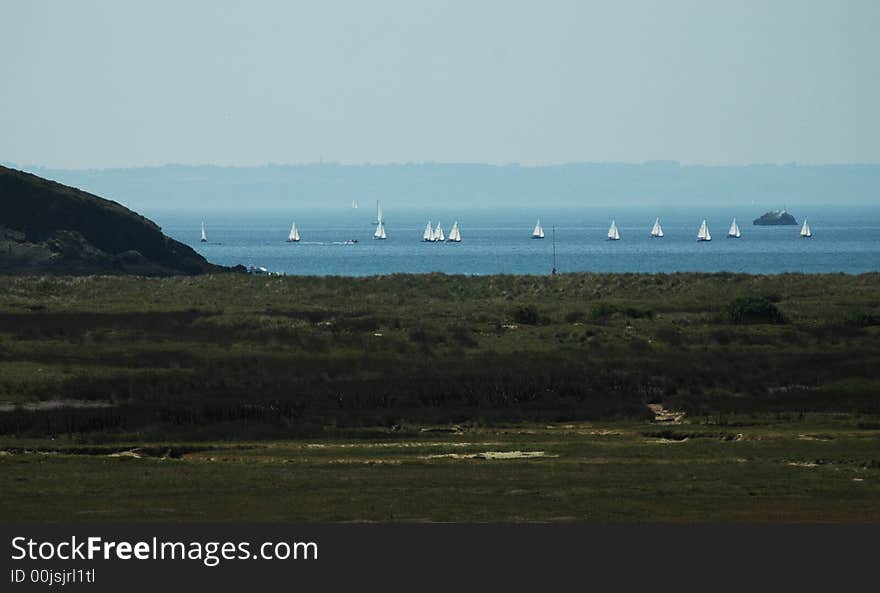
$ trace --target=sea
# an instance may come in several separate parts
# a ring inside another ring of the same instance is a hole
[[[261,267],[279,274],[356,276],[435,272],[470,275],[507,274],[548,274],[554,266],[554,237],[555,231],[555,268],[560,272],[631,272],[635,273],[726,272],[762,274],[797,273],[859,273],[880,271],[880,206],[808,206],[792,212],[799,226],[756,226],[751,223],[766,209],[751,208],[661,209],[619,208],[552,209],[548,208],[429,210],[382,204],[387,240],[373,240],[377,214],[375,208],[346,206],[306,211],[245,210],[159,211],[145,212],[166,234],[188,245],[215,264]],[[427,243],[420,241],[428,220],[435,226],[439,221],[447,235],[456,220],[461,230],[462,243]],[[696,238],[702,219],[706,219],[713,241],[699,243]],[[622,240],[609,242],[606,235],[612,219],[616,221]],[[727,239],[727,232],[735,216],[743,235],[738,239]],[[665,238],[650,238],[651,226],[659,215]],[[542,241],[529,238],[539,217],[546,235]],[[809,240],[798,236],[805,215],[814,234]],[[294,221],[302,238],[298,244],[285,242]],[[200,228],[204,220],[209,241],[200,243]]]

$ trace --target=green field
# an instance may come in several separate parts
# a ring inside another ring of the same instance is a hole
[[[659,522],[880,521],[880,428],[864,429],[844,418],[818,417],[808,422],[786,422],[731,428],[694,424],[660,427],[648,423],[566,424],[483,428],[452,435],[421,433],[353,439],[297,440],[241,443],[157,444],[146,451],[134,443],[119,447],[58,449],[58,443],[29,443],[21,450],[0,456],[0,519],[8,521],[369,521],[544,521]],[[515,452],[542,456],[518,459]],[[492,458],[507,451],[514,458]]]
[[[357,278],[262,278],[228,274],[188,278],[0,278],[0,520],[49,521],[880,521],[880,275],[754,276],[729,274],[508,276],[454,277],[440,275]],[[679,420],[658,422],[657,410],[675,412]]]

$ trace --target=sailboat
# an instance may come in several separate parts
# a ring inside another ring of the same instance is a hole
[[[607,235],[609,240],[620,240],[620,236],[618,228],[615,221],[613,219]]]
[[[699,241],[711,241],[712,239],[711,235],[708,228],[705,218],[702,222],[698,232],[697,239]]]
[[[731,225],[727,235],[728,238],[741,238],[741,233],[740,229],[737,224],[735,216]]]
[[[382,216],[382,211],[381,206],[379,201],[377,199],[377,225],[376,229],[374,233],[374,239],[379,240],[384,240],[387,238],[385,226]]]
[[[447,242],[461,242],[461,236],[458,221],[455,221],[452,228],[451,228]]]
[[[657,217],[651,231],[651,238],[660,238],[664,237],[664,233],[660,224],[659,217]]]
[[[358,209],[358,204],[357,200],[352,200],[351,208],[354,209]]]
[[[440,222],[439,221],[434,231],[432,236],[434,241],[438,241],[441,242],[445,241],[445,236]]]
[[[805,219],[802,228],[799,235],[803,238],[811,238],[812,234],[810,226],[809,226],[806,217]]]
[[[532,239],[544,239],[545,235],[544,231],[541,224],[540,219],[538,219],[535,226],[531,236]]]
[[[207,242],[207,238],[206,233],[205,224],[206,223],[202,222],[201,227],[201,236],[200,241],[203,242]]]
[[[300,236],[297,229],[295,222],[292,225],[287,241],[288,242],[300,242]]]
[[[423,235],[423,242],[434,242],[433,235],[433,231],[430,219],[426,225]]]

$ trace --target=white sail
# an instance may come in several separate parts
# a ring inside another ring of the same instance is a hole
[[[651,237],[660,238],[665,237],[658,217],[655,222],[651,231]]]
[[[352,209],[358,209],[358,204],[357,200],[353,200],[351,205]]]
[[[541,224],[540,219],[538,219],[535,226],[532,234],[532,238],[537,239],[543,239],[545,236],[545,234]]]
[[[295,222],[292,225],[287,242],[300,242],[300,236],[297,228]]]
[[[708,228],[705,218],[702,222],[698,232],[697,239],[699,241],[711,241],[712,239],[711,235]]]
[[[736,221],[736,218],[734,218],[728,232],[728,237],[733,238],[741,238],[741,232]]]
[[[440,222],[439,221],[433,235],[435,241],[439,241],[441,242],[445,240],[445,236]]]
[[[423,235],[423,241],[428,242],[433,241],[433,231],[431,221],[428,221],[425,228]]]
[[[207,242],[207,238],[206,233],[205,224],[203,221],[201,224],[201,236],[200,241],[203,242]]]
[[[806,218],[805,217],[804,222],[802,228],[800,232],[800,236],[806,238],[812,237],[812,234],[810,226],[809,226]]]
[[[455,221],[451,230],[449,236],[447,240],[449,242],[461,242],[461,237],[458,223],[459,222]]]
[[[374,233],[374,239],[378,239],[383,240],[387,238],[384,220],[383,219],[381,206],[379,201],[377,199],[377,227]]]
[[[608,231],[608,240],[620,240],[620,236],[618,228],[615,221],[613,219],[611,225]]]

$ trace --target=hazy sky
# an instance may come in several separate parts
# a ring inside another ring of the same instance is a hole
[[[806,163],[880,162],[880,1],[558,1],[405,0],[237,2],[77,1],[0,0],[0,161],[73,168],[198,163],[245,165],[329,161],[348,163],[436,161],[539,164],[578,161],[637,161],[667,159],[691,163],[801,162]]]

